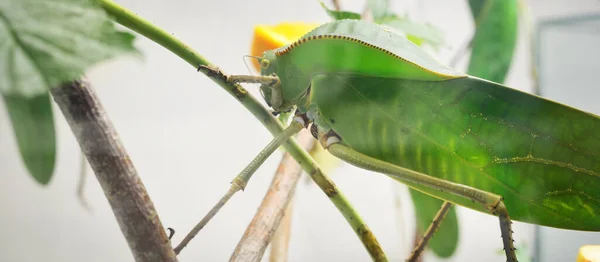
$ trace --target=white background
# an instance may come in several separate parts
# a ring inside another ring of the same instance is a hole
[[[118,59],[98,66],[89,71],[89,76],[144,182],[165,226],[178,230],[172,242],[176,245],[228,188],[230,180],[271,140],[271,134],[234,99],[186,63],[163,48],[139,36],[137,45],[145,55],[144,61],[127,58]],[[0,223],[3,236],[0,242],[0,261],[132,261],[131,254],[98,183],[90,173],[85,194],[94,210],[91,214],[78,203],[75,196],[80,154],[72,133],[56,107],[58,139],[58,161],[53,179],[48,187],[40,187],[29,177],[21,163],[5,109],[0,105],[0,167],[2,179],[0,186]],[[126,0],[118,2],[174,34],[228,73],[247,74],[242,58],[249,50],[254,24],[274,24],[284,21],[326,22],[328,18],[316,1],[234,0],[209,1],[189,0],[164,1],[148,0]],[[294,206],[290,261],[369,261],[369,256],[337,210],[316,186],[304,176],[299,185]],[[411,205],[405,190],[384,176],[343,165],[331,175],[370,226],[392,261],[402,261],[409,250],[404,249],[413,237]],[[269,184],[280,156],[275,154],[259,170],[245,191],[236,196],[180,255],[180,261],[224,261],[228,259],[252,217]],[[456,50],[472,33],[471,17],[465,0],[451,0],[403,1],[392,1],[395,10],[409,13],[413,18],[426,20],[443,29],[448,43],[439,59],[446,62]],[[461,233],[458,251],[449,261],[506,261],[497,251],[502,248],[497,218],[459,207]],[[536,0],[530,2],[536,19],[600,11],[600,3],[596,0]],[[507,84],[519,89],[529,91],[531,87],[529,76],[530,57],[528,39],[522,36]],[[525,243],[532,248],[533,226],[515,223],[515,235],[518,246]],[[559,250],[549,261],[574,261],[577,250],[547,245],[546,249]],[[341,0],[344,8],[357,11],[362,10],[363,0]],[[403,220],[395,208],[394,188],[401,188]],[[425,261],[438,261],[433,255],[428,253]],[[253,93],[258,94],[253,86],[247,86]]]

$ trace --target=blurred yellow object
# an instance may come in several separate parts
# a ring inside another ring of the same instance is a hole
[[[255,26],[253,39],[251,49],[251,55],[256,56],[262,56],[263,52],[281,47],[289,44],[320,25],[320,24],[298,22],[292,23],[281,23],[275,26],[263,25],[259,25]],[[256,59],[252,59],[252,63],[255,70],[260,71],[260,65]]]
[[[583,246],[579,249],[579,253],[577,257],[577,262],[600,262],[600,245],[585,245],[587,246]]]

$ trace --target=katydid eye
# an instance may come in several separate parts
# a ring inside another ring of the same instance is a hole
[[[261,62],[261,68],[265,69],[266,68],[269,66],[269,61],[265,59],[262,59]]]

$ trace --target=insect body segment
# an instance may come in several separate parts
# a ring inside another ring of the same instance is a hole
[[[263,86],[263,96],[277,111],[295,108],[312,122],[311,132],[332,154],[347,162],[365,169],[383,173],[421,192],[440,199],[499,217],[506,257],[510,261],[516,261],[510,226],[510,219],[552,227],[600,232],[600,190],[600,137],[594,135],[600,127],[600,117],[491,82],[459,73],[439,63],[405,38],[377,25],[357,20],[341,20],[323,25],[289,46],[265,52],[261,75],[275,74],[280,80],[279,92],[275,98],[272,87]]]

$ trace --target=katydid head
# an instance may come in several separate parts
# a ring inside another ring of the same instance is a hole
[[[259,60],[259,62],[261,69],[261,75],[266,76],[273,75],[277,73],[277,67],[275,51],[273,50],[269,50],[264,52],[262,56]]]
[[[281,86],[281,84],[278,80],[276,83],[270,84],[262,84],[260,88],[261,94],[266,102],[271,107],[277,112],[288,111],[291,107],[288,105],[284,105],[283,100]],[[262,76],[277,76],[277,62],[275,52],[274,50],[268,50],[270,51],[265,51],[259,61]]]

